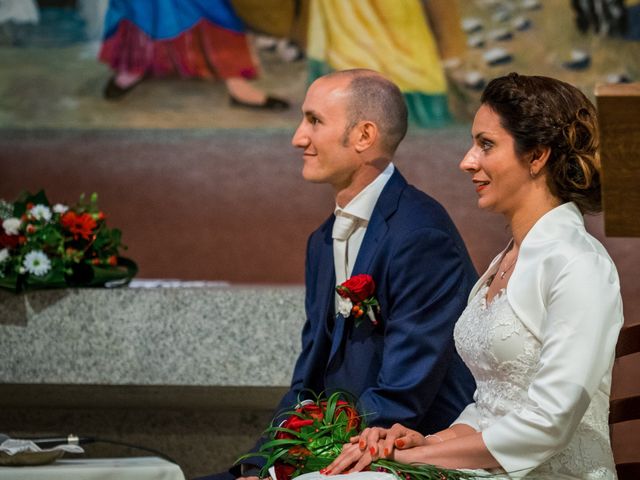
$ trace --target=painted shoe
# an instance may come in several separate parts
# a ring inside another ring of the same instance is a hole
[[[242,107],[246,108],[264,110],[279,111],[283,111],[289,109],[289,103],[285,100],[275,97],[267,96],[264,102],[260,103],[251,103],[245,102],[234,97],[230,95],[230,102],[231,106],[236,107]]]
[[[110,100],[117,100],[123,97],[143,81],[145,77],[144,76],[134,83],[127,87],[122,87],[117,84],[115,80],[115,76],[110,78],[103,91],[103,95],[105,99]]]

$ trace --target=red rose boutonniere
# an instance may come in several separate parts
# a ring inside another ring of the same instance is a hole
[[[373,325],[377,325],[380,309],[378,301],[374,296],[375,288],[375,283],[372,277],[367,274],[360,274],[351,277],[335,288],[339,296],[338,309],[345,319],[351,316],[355,317],[355,322],[356,328],[361,323],[363,316],[367,316]]]

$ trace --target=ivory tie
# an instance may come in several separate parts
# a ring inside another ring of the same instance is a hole
[[[358,224],[358,219],[339,210],[336,214],[332,232],[334,252],[334,262],[336,277],[336,284],[341,284],[347,279],[348,273],[349,258],[348,253],[348,242],[349,238],[357,228]]]

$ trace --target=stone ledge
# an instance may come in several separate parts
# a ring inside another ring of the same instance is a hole
[[[229,287],[133,289],[78,289],[39,291],[18,295],[0,291],[0,384],[185,386],[226,387],[285,387],[289,385],[292,369],[300,347],[300,334],[304,319],[304,288],[300,286],[266,287],[235,286]]]

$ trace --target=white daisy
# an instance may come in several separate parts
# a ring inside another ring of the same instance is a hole
[[[17,218],[8,218],[2,222],[2,226],[7,235],[18,235],[19,231],[19,228],[21,224],[21,220]]]
[[[63,214],[67,212],[69,208],[65,205],[59,203],[53,206],[53,210],[54,212],[59,214]]]
[[[4,263],[9,257],[9,252],[7,248],[4,248],[0,250],[0,264]]]
[[[51,268],[51,263],[49,259],[43,251],[35,250],[28,253],[24,258],[23,265],[26,271],[37,276],[43,276],[48,273]]]
[[[50,208],[46,206],[41,204],[36,204],[30,211],[31,215],[39,220],[49,221],[51,219],[52,215]]]

